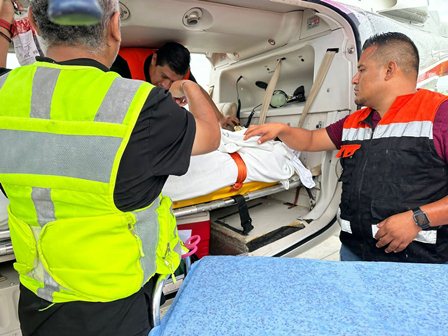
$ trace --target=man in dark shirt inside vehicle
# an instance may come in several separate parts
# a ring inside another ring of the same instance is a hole
[[[110,70],[119,73],[122,77],[143,80],[168,90],[175,81],[183,79],[189,79],[196,82],[191,72],[190,65],[191,58],[189,50],[182,45],[176,42],[167,42],[158,49],[144,48],[121,48],[117,57]],[[218,113],[217,116],[221,126],[225,128],[233,129],[234,126],[239,124],[239,120],[234,116],[228,116]],[[186,105],[186,101],[184,97],[176,98],[176,102],[182,106]]]

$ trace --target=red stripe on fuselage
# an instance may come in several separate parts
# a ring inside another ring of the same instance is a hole
[[[441,77],[447,75],[448,75],[448,60],[446,60],[424,72],[419,75],[417,81],[420,82],[432,77],[437,76]]]

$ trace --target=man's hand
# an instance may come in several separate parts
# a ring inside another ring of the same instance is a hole
[[[222,116],[220,113],[220,119],[219,121],[222,128],[230,130],[234,130],[234,127],[240,124],[238,118],[235,116]]]
[[[183,107],[184,106],[188,103],[188,101],[185,95],[184,89],[183,87],[187,81],[185,80],[179,80],[173,82],[169,90],[173,98],[178,105]]]
[[[421,228],[416,225],[413,219],[413,214],[411,210],[391,216],[378,224],[379,229],[375,236],[378,241],[375,247],[382,248],[387,246],[385,250],[386,253],[403,251],[414,239],[421,230]]]
[[[178,97],[173,99],[175,100],[175,101],[179,106],[184,107],[186,104],[187,106],[187,98],[185,97]]]
[[[245,133],[244,140],[246,140],[254,136],[260,136],[257,142],[261,144],[267,141],[272,140],[278,137],[280,133],[284,131],[288,127],[286,124],[278,123],[268,123],[270,124],[256,125],[251,125]]]

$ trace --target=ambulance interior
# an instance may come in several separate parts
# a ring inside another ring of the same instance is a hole
[[[300,120],[305,128],[312,129],[322,128],[344,116],[354,109],[350,80],[356,68],[357,57],[355,36],[346,20],[333,9],[321,5],[296,1],[297,5],[279,1],[257,0],[209,1],[163,0],[120,1],[123,47],[158,47],[167,41],[176,41],[184,45],[193,53],[204,54],[213,65],[208,89],[214,101],[226,113],[239,113],[241,125],[258,124],[262,107],[266,113],[262,118],[267,122],[282,122],[297,126]],[[306,249],[334,233],[340,193],[338,179],[340,168],[334,152],[314,153],[293,153],[277,140],[268,148],[256,149],[254,143],[238,150],[246,165],[247,175],[240,189],[236,190],[235,185],[238,179],[238,166],[228,152],[210,153],[210,160],[192,157],[192,167],[186,176],[170,178],[163,192],[174,199],[174,210],[181,230],[190,230],[185,234],[200,233],[202,240],[200,257],[206,254],[241,254],[275,256],[292,256]],[[6,221],[6,209],[1,209],[0,255],[4,260],[13,258]],[[223,131],[223,139],[237,137],[236,146],[240,146],[244,130],[237,132]],[[193,167],[202,167],[202,171],[195,175]],[[284,93],[275,92],[276,102],[271,96],[274,89]],[[236,199],[230,197],[239,194],[244,196]],[[207,186],[203,191],[198,187],[202,184]],[[280,152],[268,152],[275,147]],[[178,193],[184,189],[185,195]],[[228,177],[220,182],[222,176]]]
[[[281,122],[296,126],[301,122],[308,129],[322,128],[346,115],[355,108],[350,80],[356,68],[356,39],[347,21],[333,9],[312,3],[285,1],[184,1],[169,0],[162,3],[153,1],[122,1],[123,46],[158,46],[171,39],[185,45],[193,53],[204,53],[213,65],[208,89],[213,99],[223,113],[238,113],[242,126],[259,123],[260,118],[266,122]],[[240,142],[244,131],[231,132],[223,130],[221,147],[216,153],[192,158],[190,169],[186,176],[169,178],[163,191],[174,200],[174,209],[180,228],[202,233],[203,243],[208,245],[210,254],[241,254],[275,256],[285,255],[292,256],[323,240],[337,230],[335,223],[340,191],[338,181],[340,166],[334,152],[322,153],[291,153],[278,141],[272,143],[273,149],[256,148],[253,143],[246,146]],[[234,190],[239,179],[237,162],[225,150],[236,147],[246,166],[247,174],[241,189]],[[203,226],[210,222],[210,239]],[[243,195],[243,200],[230,197],[238,194]],[[162,8],[167,15],[160,16],[158,11]]]

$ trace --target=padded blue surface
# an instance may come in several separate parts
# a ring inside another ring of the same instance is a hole
[[[174,302],[158,327],[151,331],[150,336],[182,336],[187,335],[218,336],[333,335],[448,335],[448,265],[352,262],[340,262],[285,258],[213,256],[204,258],[194,264]]]

